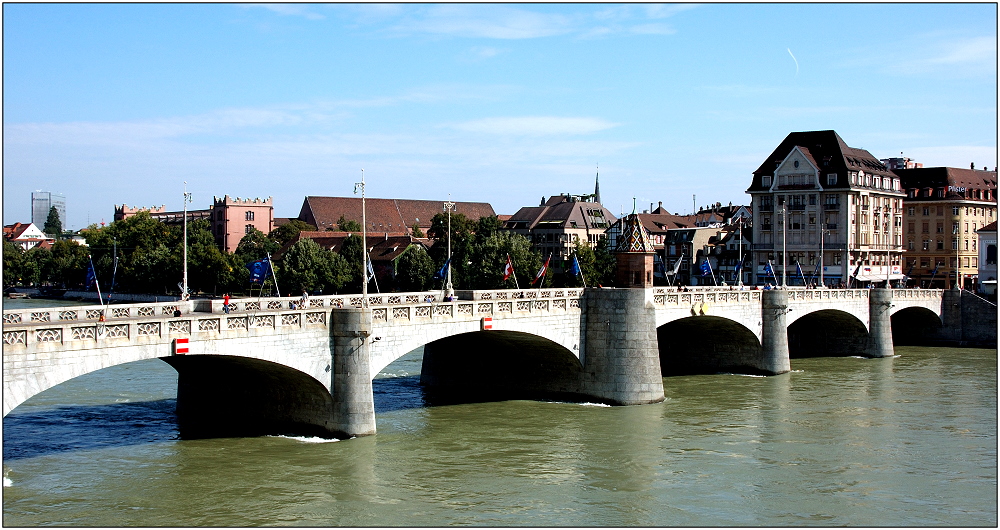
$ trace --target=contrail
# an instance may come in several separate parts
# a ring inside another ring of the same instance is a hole
[[[799,71],[799,66],[797,60],[792,53],[790,49],[791,48],[787,48],[789,54],[795,62],[796,68],[796,76],[798,75]]]

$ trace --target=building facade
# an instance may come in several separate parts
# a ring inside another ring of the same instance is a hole
[[[977,230],[997,220],[997,171],[940,167],[896,169],[904,190],[906,269],[910,285],[921,287],[950,288],[958,281],[963,287],[973,289],[978,275],[979,259]]]
[[[54,240],[45,234],[33,223],[26,224],[18,222],[11,225],[7,225],[3,227],[3,231],[4,239],[18,245],[24,250],[28,250],[46,242],[50,243]]]
[[[273,201],[271,197],[264,199],[257,198],[251,199],[232,198],[226,195],[222,198],[214,197],[209,219],[212,224],[212,230],[216,240],[226,252],[234,252],[242,238],[253,230],[258,230],[266,235],[274,228]]]
[[[994,302],[996,302],[996,291],[998,275],[997,256],[997,220],[978,230],[979,244],[979,273],[978,292],[987,296]]]
[[[443,206],[445,201],[367,198],[365,202],[365,217],[367,233],[398,233],[403,232],[413,235],[413,227],[417,226],[425,235],[431,227],[432,219],[436,214],[445,212]],[[297,219],[316,227],[318,231],[340,231],[338,223],[341,218],[362,223],[362,199],[358,197],[337,197],[307,196],[304,201]],[[455,201],[454,214],[462,214],[474,222],[482,217],[495,217],[496,213],[489,203]]]
[[[596,247],[597,243],[606,236],[606,232],[618,219],[590,195],[583,196],[564,194],[551,197],[535,207],[523,207],[504,222],[504,229],[525,236],[542,255],[543,260],[551,256],[550,266],[557,271],[564,270],[574,251],[576,241],[587,242],[592,247]]]
[[[44,228],[46,222],[51,208],[55,207],[58,214],[64,230],[68,229],[65,197],[61,194],[44,191],[36,191],[31,193],[31,210],[32,214],[31,223],[40,229]]]
[[[753,174],[753,182],[746,192],[752,196],[754,278],[758,284],[766,281],[765,268],[769,262],[779,283],[797,274],[797,269],[812,270],[821,260],[825,285],[861,285],[902,279],[902,210],[904,196],[899,177],[866,150],[849,147],[834,130],[790,133]]]
[[[242,238],[254,228],[267,235],[274,228],[273,201],[271,197],[250,199],[234,198],[226,195],[221,198],[213,196],[213,206],[208,209],[187,211],[187,222],[203,219],[208,220],[214,237],[220,248],[228,252],[234,252]],[[115,206],[114,220],[119,221],[135,215],[140,212],[148,212],[152,218],[166,224],[181,225],[184,221],[184,211],[166,211],[165,206],[153,207],[130,207],[123,204]]]

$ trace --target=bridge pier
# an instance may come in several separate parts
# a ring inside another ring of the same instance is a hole
[[[762,291],[761,296],[762,305],[761,320],[762,331],[761,338],[761,354],[760,365],[756,367],[763,372],[772,375],[790,372],[790,363],[786,315],[788,311],[788,292],[782,289],[771,289]]]
[[[881,288],[869,290],[869,335],[867,356],[874,358],[892,357],[894,354],[891,325],[891,311],[893,295],[892,289]]]
[[[664,396],[655,321],[655,310],[647,296],[648,289],[599,289],[587,289],[585,300],[583,366],[581,393],[618,405],[627,405],[663,402]]]
[[[359,436],[375,434],[376,429],[372,383],[370,368],[371,310],[367,308],[338,308],[332,310],[330,328],[333,340],[331,393],[333,398],[333,431],[350,436]]]

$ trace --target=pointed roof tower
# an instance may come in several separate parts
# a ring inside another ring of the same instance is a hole
[[[601,201],[599,185],[599,165],[598,167],[597,174],[595,177],[595,186],[594,201],[598,203],[602,203]]]

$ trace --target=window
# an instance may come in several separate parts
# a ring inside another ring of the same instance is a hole
[[[915,231],[915,223],[911,222],[909,222],[908,225],[908,233],[914,233]]]
[[[245,211],[245,220],[248,221],[253,221],[255,212],[251,211],[247,211],[246,213]]]
[[[254,230],[254,226],[249,224],[247,225],[245,225],[245,234],[249,234]]]
[[[766,175],[762,177],[762,186],[766,187],[770,187],[771,183],[771,176]]]
[[[942,222],[938,222],[936,225],[936,233],[944,233],[943,223]]]
[[[911,216],[915,215],[915,208],[913,207],[909,207],[907,213],[910,217]]]
[[[929,223],[927,222],[923,222],[922,225],[922,233],[929,233]]]
[[[964,241],[964,250],[969,250],[969,241],[970,240],[966,239]]]
[[[954,206],[953,208],[952,206],[952,215],[959,215],[959,208],[958,206]]]
[[[957,250],[958,248],[958,240],[956,239],[952,239],[952,250]]]
[[[930,240],[925,239],[922,243],[922,250],[926,251],[930,250]]]
[[[909,240],[908,243],[908,247],[907,245],[908,250],[914,250],[914,242],[913,240]]]
[[[944,214],[944,207],[940,205],[938,206],[937,207],[937,215],[939,216],[943,216]]]
[[[973,256],[971,266],[973,267],[977,267],[978,265],[978,258],[974,257]]]
[[[963,259],[963,267],[967,267],[966,268],[970,266],[970,258],[966,257],[964,258]]]
[[[922,215],[927,216],[929,215],[929,208],[927,207],[923,207],[922,210]]]
[[[808,200],[809,198],[809,205],[816,205],[816,195],[814,194],[810,194]]]
[[[835,173],[830,173],[832,174],[827,174],[827,185],[835,185],[837,180],[837,174]]]
[[[937,244],[936,249],[939,250],[944,250],[944,241],[939,239],[938,241],[937,239]]]

